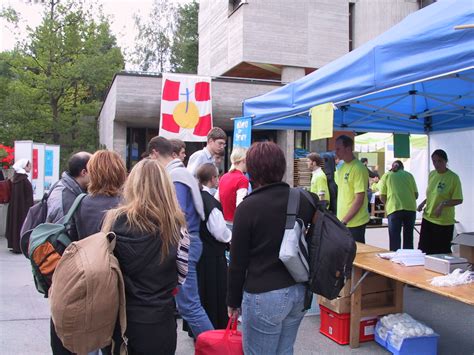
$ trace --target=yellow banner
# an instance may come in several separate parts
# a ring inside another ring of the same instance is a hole
[[[334,116],[333,103],[328,103],[315,106],[310,110],[311,118],[311,140],[316,140],[320,139],[333,137],[333,122]]]

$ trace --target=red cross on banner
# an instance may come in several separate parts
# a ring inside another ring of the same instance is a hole
[[[162,83],[161,113],[160,128],[159,135],[168,138],[176,138],[186,141],[206,141],[207,134],[212,127],[211,81],[209,77],[204,77],[173,74],[163,74]]]

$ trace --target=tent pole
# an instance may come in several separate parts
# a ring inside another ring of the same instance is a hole
[[[429,132],[428,131],[427,137],[428,135],[428,157],[427,172],[427,176],[429,176],[430,170],[430,165],[431,149],[431,136]]]

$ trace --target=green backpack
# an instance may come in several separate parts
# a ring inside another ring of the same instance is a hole
[[[28,255],[32,266],[32,270],[36,288],[41,293],[48,297],[48,291],[52,282],[52,277],[58,263],[65,249],[71,242],[68,232],[72,217],[86,194],[83,193],[78,195],[64,218],[63,223],[44,223],[40,224],[32,230],[31,235],[29,240]]]

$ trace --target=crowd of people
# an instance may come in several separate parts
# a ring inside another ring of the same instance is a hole
[[[128,173],[122,158],[115,152],[100,150],[92,154],[80,152],[70,156],[67,170],[53,188],[48,200],[47,222],[58,223],[66,214],[76,197],[83,192],[88,192],[74,216],[69,236],[74,240],[80,240],[100,231],[116,233],[117,241],[114,253],[120,264],[125,283],[126,297],[128,350],[130,354],[173,354],[177,349],[176,313],[182,317],[189,333],[194,339],[208,330],[225,328],[229,319],[241,316],[244,354],[291,354],[300,324],[304,315],[305,285],[294,280],[278,257],[283,236],[290,186],[282,181],[287,166],[283,152],[274,142],[256,142],[248,149],[235,147],[230,155],[231,166],[227,173],[221,174],[223,156],[227,140],[226,132],[216,126],[208,133],[206,146],[190,156],[185,167],[186,147],[184,142],[156,136],[149,141],[146,155]],[[426,199],[416,207],[418,192],[413,176],[404,170],[403,162],[397,160],[377,184],[388,215],[390,250],[401,248],[401,230],[403,226],[403,248],[413,248],[413,232],[416,210],[423,211],[419,248],[428,253],[449,253],[453,231],[455,206],[463,202],[459,177],[447,167],[447,153],[437,149],[431,156],[435,170],[430,173]],[[349,230],[355,241],[364,243],[366,226],[369,220],[368,199],[369,170],[354,154],[354,141],[344,134],[335,140],[335,155],[340,162],[337,166],[334,179],[338,187],[337,196],[332,196],[324,169],[324,159],[317,153],[308,154],[308,167],[313,171],[310,189],[315,202],[322,201],[328,207],[331,199],[337,200],[337,217]],[[21,224],[33,202],[32,188],[27,177],[32,165],[27,159],[15,162],[12,196],[8,211],[7,235],[9,248],[14,252],[20,252],[19,239]],[[312,203],[301,195],[297,217],[309,225],[315,210]],[[51,320],[51,346],[54,354],[72,354],[62,345]],[[106,354],[111,352],[111,347],[101,350]],[[230,249],[230,262],[225,256]],[[120,336],[114,336],[115,341],[121,342]]]

